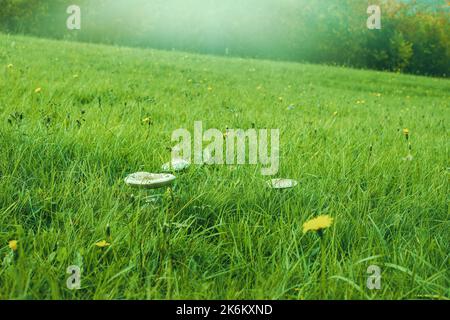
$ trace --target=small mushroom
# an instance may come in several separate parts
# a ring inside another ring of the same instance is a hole
[[[130,186],[135,188],[150,189],[156,189],[166,187],[171,185],[176,179],[176,177],[170,174],[159,174],[144,172],[138,172],[130,175],[125,178],[125,183]]]
[[[413,161],[414,159],[413,155],[411,154],[409,154],[405,157],[401,159],[404,161]]]
[[[190,162],[186,160],[182,159],[174,159],[170,162],[166,163],[162,166],[162,170],[165,172],[168,172],[173,171],[177,172],[185,170],[190,167]]]
[[[274,179],[267,181],[268,186],[274,189],[287,189],[296,187],[298,184],[299,183],[295,180],[289,179]]]

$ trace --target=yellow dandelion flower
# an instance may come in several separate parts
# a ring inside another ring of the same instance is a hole
[[[36,93],[40,93],[42,90],[43,89],[39,87],[37,88],[36,88],[34,92]]]
[[[16,240],[13,240],[9,241],[8,245],[11,250],[16,251],[17,249],[18,241]]]
[[[320,231],[329,227],[333,224],[333,218],[332,218],[328,215],[322,215],[308,221],[303,224],[303,232],[306,233],[309,231]]]
[[[143,119],[142,122],[142,123],[150,125],[153,123],[151,118],[149,117],[147,117]]]
[[[404,130],[403,128],[403,133],[405,136],[409,136],[410,131],[408,130],[410,129],[405,128]]]
[[[102,248],[110,246],[111,244],[106,241],[107,240],[103,240],[94,244],[98,247],[101,248]]]
[[[223,134],[223,135],[224,138],[228,137],[229,133],[229,127],[227,126],[226,125],[226,129],[224,133]]]

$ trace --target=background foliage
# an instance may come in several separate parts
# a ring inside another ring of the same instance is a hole
[[[95,0],[0,0],[0,31],[11,33],[23,33],[41,36],[76,40],[189,51],[205,53],[322,63],[345,65],[357,67],[433,75],[448,76],[450,68],[450,45],[448,3],[437,1],[401,2],[397,0],[372,1],[358,0],[265,0],[229,1],[207,0]],[[82,31],[70,31],[65,27],[67,18],[66,9],[71,3],[82,7]],[[367,30],[366,25],[368,4],[378,3],[382,6],[382,30]]]

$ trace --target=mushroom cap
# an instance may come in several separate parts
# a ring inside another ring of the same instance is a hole
[[[172,161],[167,163],[163,164],[162,169],[164,172],[176,171],[174,172],[182,171],[190,167],[190,162],[186,160],[182,159],[173,159]]]
[[[285,189],[297,187],[298,183],[296,180],[291,179],[274,179],[267,181],[267,183],[271,188],[276,189]]]
[[[130,186],[136,188],[149,189],[153,189],[162,188],[171,185],[176,179],[176,177],[170,174],[160,174],[144,172],[139,172],[128,175],[125,179],[125,183]]]

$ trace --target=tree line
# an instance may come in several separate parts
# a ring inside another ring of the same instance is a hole
[[[450,73],[450,26],[448,4],[444,1],[425,2],[400,0],[251,0],[241,1],[233,0],[97,0],[0,0],[0,32],[19,33],[52,38],[92,42],[188,51],[213,54],[341,65],[363,68],[448,77]],[[67,7],[74,4],[81,7],[82,30],[70,30],[66,29]],[[367,7],[374,3],[381,7],[382,29],[370,31],[365,24],[368,18]]]

